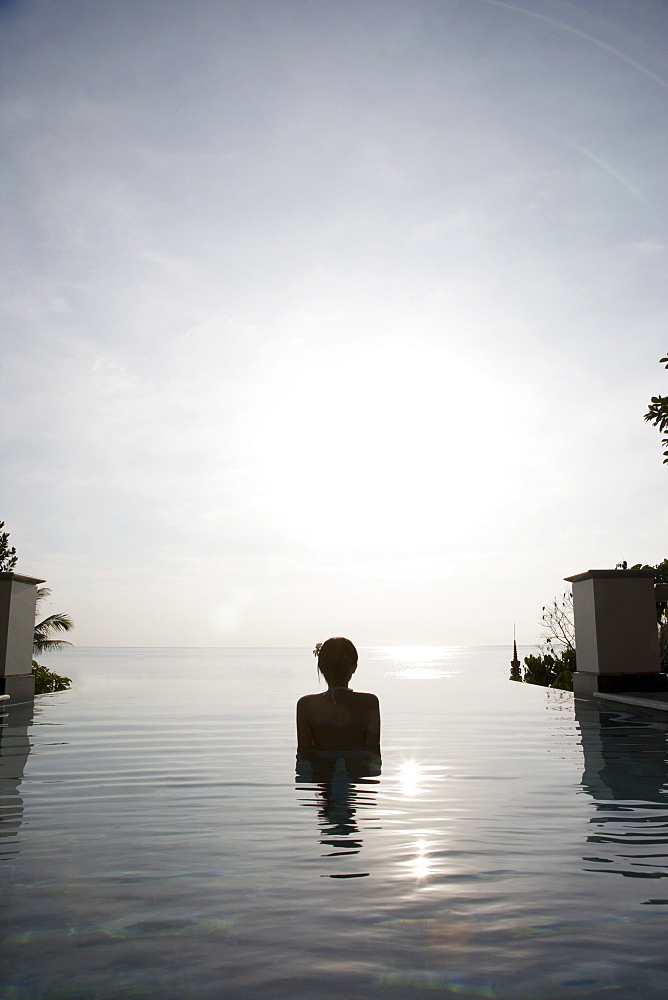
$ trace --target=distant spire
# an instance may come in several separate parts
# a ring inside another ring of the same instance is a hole
[[[511,669],[510,678],[512,680],[521,681],[521,665],[518,657],[515,630],[515,623],[513,629],[513,658],[510,662]]]

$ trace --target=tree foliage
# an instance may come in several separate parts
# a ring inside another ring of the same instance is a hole
[[[35,624],[33,644],[34,655],[59,650],[72,644],[67,641],[58,637],[59,633],[70,631],[75,626],[67,614],[57,613],[49,616]],[[60,675],[33,659],[32,664],[32,672],[35,678],[35,695],[51,693],[68,689],[72,682],[70,678]],[[45,587],[40,587],[37,593],[37,610],[44,599],[50,596],[51,590]]]
[[[524,668],[523,675],[520,679],[525,683],[565,690],[573,690],[572,674],[575,668],[575,648],[570,648],[557,652],[551,649],[538,655],[534,654],[524,658]]]
[[[644,416],[644,420],[651,423],[658,428],[661,434],[665,435],[662,440],[663,452],[664,456],[663,463],[668,465],[668,396],[653,396],[647,412]],[[668,370],[668,356],[659,360]]]
[[[57,637],[59,633],[67,632],[74,628],[74,624],[71,618],[63,613],[55,613],[35,624],[33,650],[36,655],[46,652],[61,650],[64,646],[73,645],[64,639]],[[51,589],[43,587],[38,589],[37,596],[37,610],[39,610],[40,603],[47,597],[51,595]]]
[[[69,689],[72,683],[71,679],[65,676],[60,675],[34,660],[32,662],[32,673],[35,678],[35,695],[41,694],[50,693]]]
[[[16,549],[9,546],[9,533],[2,530],[5,525],[5,521],[0,521],[0,572],[12,572],[18,560]]]

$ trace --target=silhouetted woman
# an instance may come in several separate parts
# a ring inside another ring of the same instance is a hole
[[[302,697],[297,704],[297,724],[298,758],[333,759],[340,757],[351,759],[376,759],[380,757],[380,715],[378,698],[370,693],[355,692],[348,685],[357,668],[358,656],[356,648],[350,640],[342,637],[329,639],[313,651],[318,657],[318,671],[325,679],[328,685],[327,691]]]

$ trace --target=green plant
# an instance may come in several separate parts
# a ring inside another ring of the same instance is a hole
[[[542,634],[545,646],[540,654],[534,654],[524,659],[524,676],[520,679],[527,683],[563,690],[573,690],[573,672],[576,668],[575,635],[572,592],[568,591],[555,598],[547,605],[543,607],[541,616]]]
[[[542,635],[545,645],[539,654],[533,654],[524,658],[524,667],[516,670],[511,679],[526,683],[568,691],[573,690],[573,673],[576,668],[575,634],[572,593],[568,591],[555,598],[547,605],[543,607],[541,617]]]
[[[62,638],[53,638],[54,634],[61,632],[67,632],[74,628],[74,624],[71,618],[63,613],[56,613],[35,624],[33,648],[35,654],[51,651],[57,651],[68,645],[73,645]],[[38,589],[37,596],[36,611],[38,611],[41,603],[45,598],[51,595],[51,589],[43,587]]]
[[[70,678],[58,674],[33,660],[32,663],[32,673],[35,678],[35,694],[51,693],[69,689],[72,683]]]
[[[0,523],[0,572],[12,572],[18,560],[15,547],[9,547],[9,533],[2,531],[6,522],[2,521]]]
[[[62,613],[56,613],[35,624],[33,647],[33,651],[37,655],[43,652],[56,651],[72,644],[60,638],[53,638],[54,633],[69,632],[74,626],[72,620],[66,615]],[[32,672],[35,678],[35,694],[51,693],[68,689],[72,683],[70,678],[62,676],[33,660],[32,665]],[[38,589],[36,609],[37,611],[41,602],[51,594],[50,588],[43,587]]]
[[[551,685],[552,688],[573,691],[573,673],[576,669],[576,655],[575,648],[566,648],[556,657],[557,665],[556,677],[554,681]]]
[[[549,646],[547,651],[539,654],[532,654],[524,658],[524,667],[523,676],[517,679],[530,684],[564,690],[573,690],[572,674],[575,667],[575,650],[572,648],[557,652]]]
[[[666,435],[662,440],[663,452],[664,456],[663,463],[668,465],[668,396],[653,396],[647,412],[644,416],[644,420],[658,427],[660,433]],[[660,359],[660,363],[664,364],[664,368],[668,369],[668,356]]]

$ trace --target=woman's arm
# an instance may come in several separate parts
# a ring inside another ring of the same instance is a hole
[[[298,746],[297,749],[298,754],[306,754],[313,748],[313,738],[311,726],[308,720],[305,702],[307,696],[298,700],[296,711],[297,739]]]
[[[374,695],[369,695],[371,703],[369,708],[369,712],[365,737],[365,748],[376,754],[380,755],[380,731],[381,727],[380,718],[380,712],[378,698]]]

